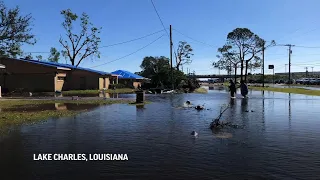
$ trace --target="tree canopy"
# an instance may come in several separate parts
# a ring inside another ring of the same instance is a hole
[[[82,13],[80,20],[80,25],[81,29],[79,34],[75,33],[74,28],[75,24],[79,18],[77,14],[73,13],[69,8],[66,10],[60,11],[64,18],[62,25],[66,32],[67,40],[64,40],[61,36],[59,42],[63,46],[64,50],[62,51],[62,55],[70,60],[71,64],[77,66],[85,59],[88,57],[95,56],[100,58],[100,53],[98,47],[101,41],[99,36],[101,28],[94,27],[92,23],[89,22],[89,17],[86,13]]]
[[[52,47],[50,50],[50,54],[48,58],[49,61],[52,62],[58,62],[60,58],[60,53],[56,48]]]
[[[0,16],[1,20],[0,25],[0,55],[3,56],[12,57],[16,58],[18,56],[23,56],[23,52],[20,47],[24,44],[30,44],[32,45],[36,43],[35,36],[31,33],[32,27],[31,29],[32,18],[31,14],[29,14],[24,16],[20,14],[20,8],[16,7],[12,9],[8,9],[5,5],[3,1],[0,1]]]
[[[144,77],[149,78],[151,79],[151,83],[156,87],[168,88],[171,87],[171,74],[170,63],[169,58],[163,56],[157,57],[148,56],[143,59],[143,60],[140,66],[142,70],[139,74]],[[173,81],[176,88],[182,80],[186,79],[186,77],[183,72],[174,69],[173,72]]]
[[[264,40],[247,28],[235,28],[232,32],[228,33],[227,38],[227,42],[223,47],[218,49],[218,51],[220,54],[218,57],[219,61],[213,63],[213,66],[218,67],[225,69],[228,67],[233,66],[235,69],[235,73],[236,73],[237,66],[240,62],[241,74],[241,80],[243,80],[243,70],[245,66],[245,81],[246,79],[248,67],[253,69],[256,68],[261,67],[261,62],[260,53],[265,47],[265,40]],[[270,45],[272,45],[276,42],[272,41]],[[252,59],[254,62],[250,62]]]
[[[191,56],[195,55],[192,53],[193,51],[192,47],[186,42],[184,41],[180,41],[177,50],[176,67],[177,70],[179,70],[180,66],[184,65],[185,64],[190,64],[192,61]]]

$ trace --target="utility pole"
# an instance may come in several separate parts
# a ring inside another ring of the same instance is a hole
[[[264,88],[264,56],[265,46],[265,42],[263,42],[262,53],[262,81],[263,85],[262,85]]]
[[[308,76],[308,67],[305,67],[306,71],[306,79]]]
[[[171,78],[172,86],[172,90],[174,90],[173,75],[173,68],[172,53],[172,45],[173,47],[172,38],[172,28],[170,24],[170,55],[171,69]]]
[[[289,74],[288,79],[289,81],[288,82],[290,86],[291,82],[291,56],[292,52],[291,47],[296,46],[291,44],[287,44],[283,46],[288,46],[289,48],[289,65],[288,63],[289,69],[289,73],[288,76]]]
[[[315,67],[311,67],[312,71],[312,78],[314,76],[313,72],[313,68]]]

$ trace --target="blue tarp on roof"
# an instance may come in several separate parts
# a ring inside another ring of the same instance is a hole
[[[119,75],[119,77],[117,78],[122,79],[120,78],[125,79],[145,79],[145,78],[136,74],[132,73],[128,71],[122,70],[118,70],[111,73],[114,74]]]
[[[53,67],[58,67],[74,69],[87,71],[95,73],[102,75],[109,75],[112,73],[102,72],[104,71],[99,71],[87,68],[78,67],[68,64],[64,64],[52,62],[45,61],[29,60],[23,59],[19,59],[19,60],[32,63],[37,64]]]

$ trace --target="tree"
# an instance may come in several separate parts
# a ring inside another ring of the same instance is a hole
[[[163,56],[157,57],[156,57],[149,56],[144,58],[140,66],[142,70],[140,74],[141,76],[152,79],[151,80],[151,84],[152,83],[154,87],[168,88],[171,87],[171,75],[170,62],[168,58]],[[183,72],[174,69],[173,74],[173,81],[176,88],[179,85],[182,80],[186,79],[186,77]]]
[[[64,50],[62,51],[62,55],[70,60],[71,64],[78,66],[85,58],[93,56],[100,58],[100,54],[98,46],[101,41],[99,36],[101,28],[97,28],[93,26],[93,24],[89,22],[89,17],[86,13],[82,13],[82,15],[80,19],[81,23],[80,22],[81,29],[80,33],[77,34],[73,32],[74,25],[78,18],[78,16],[69,9],[61,11],[65,21],[61,24],[66,31],[67,40],[63,40],[61,36],[59,42],[63,46]]]
[[[60,57],[60,52],[58,52],[56,48],[52,47],[51,46],[50,52],[50,56],[48,58],[49,61],[52,62],[58,62]]]
[[[27,60],[32,60],[33,58],[34,57],[30,54],[27,55],[23,58]]]
[[[216,56],[220,59],[216,62],[212,62],[214,63],[212,64],[215,68],[219,68],[221,70],[227,70],[228,74],[230,74],[230,76],[232,72],[232,68],[234,68],[234,73],[235,77],[234,78],[236,83],[236,79],[237,69],[239,66],[239,64],[241,61],[239,56],[235,50],[232,50],[232,46],[226,45],[225,44],[222,48],[218,48],[218,52],[221,54]]]
[[[191,56],[195,55],[193,53],[192,54],[193,50],[190,45],[186,42],[184,41],[180,41],[177,50],[176,65],[176,69],[179,70],[180,66],[184,65],[185,64],[190,64],[192,61]]]
[[[35,57],[40,61],[42,60],[42,55],[38,55],[38,56]]]
[[[246,65],[245,79],[246,81],[247,70],[249,61],[258,58],[257,54],[263,49],[263,44],[264,40],[262,39],[257,35],[252,32],[247,28],[237,28],[230,32],[227,36],[227,44],[233,52],[233,53],[237,54],[240,60],[241,66],[241,80],[243,80],[243,75],[244,63],[245,61]]]
[[[35,44],[36,42],[34,35],[31,34],[31,28],[32,18],[30,14],[24,16],[20,15],[20,8],[16,7],[12,9],[8,9],[5,5],[3,1],[0,1],[0,16],[1,20],[0,25],[0,56],[12,57],[16,58],[18,56],[23,56],[23,52],[20,47],[24,44]]]

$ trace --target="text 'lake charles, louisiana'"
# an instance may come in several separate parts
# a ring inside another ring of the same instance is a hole
[[[45,154],[33,154],[33,160],[38,161],[53,161],[51,160],[58,161],[101,161],[118,161],[129,160],[127,154],[49,154],[43,153]]]

